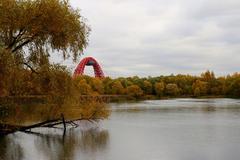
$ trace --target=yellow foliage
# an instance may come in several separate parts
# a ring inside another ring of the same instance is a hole
[[[121,95],[124,94],[125,90],[124,92],[124,88],[121,83],[121,82],[117,80],[118,81],[114,81],[112,85],[112,93],[117,95]]]
[[[135,85],[130,85],[132,86],[127,87],[127,93],[128,95],[136,98],[141,98],[139,97],[143,96],[143,92],[141,88],[139,86]]]
[[[24,55],[25,50],[28,56],[30,54],[30,59],[32,63],[40,63],[42,54],[48,56],[49,52],[48,53],[49,49],[57,50],[58,51],[62,51],[63,58],[69,57],[71,52],[74,60],[80,55],[82,50],[87,46],[88,41],[88,37],[90,29],[86,24],[84,20],[80,14],[79,10],[72,8],[68,1],[64,0],[0,0],[0,44],[1,44],[12,52]]]
[[[163,96],[164,94],[165,85],[164,82],[157,82],[159,83],[155,83],[154,88],[155,86],[155,91],[158,96]]]

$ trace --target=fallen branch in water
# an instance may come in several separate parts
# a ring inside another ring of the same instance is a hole
[[[86,120],[92,123],[102,119],[98,118],[100,119],[94,118],[82,118],[71,120],[65,120],[64,116],[65,115],[61,114],[61,118],[57,119],[49,120],[42,122],[27,126],[13,125],[5,124],[1,124],[0,122],[0,135],[5,135],[13,133],[19,131],[27,133],[32,131],[28,131],[35,128],[47,127],[48,128],[59,128],[55,126],[63,124],[64,134],[65,132],[68,124],[75,128],[78,127],[78,124],[75,123],[75,121],[79,121]]]

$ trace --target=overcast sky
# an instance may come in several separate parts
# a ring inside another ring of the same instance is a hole
[[[156,0],[70,0],[71,4],[76,8],[80,9],[82,14],[86,19],[92,30],[88,48],[83,52],[85,53],[83,57],[92,56],[96,58],[102,66],[106,75],[111,77],[130,76],[138,75],[139,76],[154,76],[174,74],[199,74],[207,69],[212,70],[218,75],[226,75],[226,74],[240,71],[240,0]],[[75,65],[68,61],[62,62],[74,70]],[[91,68],[86,72],[91,72]]]

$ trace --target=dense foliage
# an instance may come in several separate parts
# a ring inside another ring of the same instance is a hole
[[[183,75],[175,75],[154,77],[142,78],[137,77],[137,76],[125,78],[121,78],[113,79],[109,78],[101,79],[92,78],[87,76],[81,76],[74,80],[80,86],[85,86],[81,89],[79,88],[80,93],[84,95],[93,94],[121,95],[128,95],[136,98],[167,97],[190,97],[213,96],[236,97],[240,97],[240,74],[235,72],[235,74],[222,77],[216,77],[213,72],[207,71],[199,76]]]
[[[13,97],[13,103],[11,100],[0,104],[0,122],[14,123],[22,121],[38,121],[57,118],[63,113],[67,119],[71,119],[75,117],[80,118],[92,119],[97,118],[106,118],[110,115],[107,107],[101,103],[93,101],[85,104],[79,101],[79,95],[84,89],[84,83],[76,84],[72,77],[71,73],[65,67],[58,64],[54,64],[50,63],[49,59],[52,53],[57,52],[65,59],[71,57],[74,61],[80,56],[83,50],[88,45],[88,37],[90,29],[86,24],[84,19],[80,14],[79,10],[73,8],[70,4],[68,0],[1,0],[0,3],[0,96],[2,101]],[[36,104],[32,105],[31,97],[37,97],[47,99],[47,103]],[[30,100],[29,105],[16,103],[14,100],[19,98],[23,97]],[[95,88],[99,93],[103,93],[100,88],[96,84]],[[85,87],[85,93],[88,94],[91,89]]]
[[[63,66],[56,64],[51,64],[49,58],[54,51],[57,51],[62,54],[63,58],[71,57],[75,60],[81,55],[81,51],[87,46],[88,36],[90,30],[78,10],[71,7],[68,0],[1,0],[0,3],[0,96],[40,95],[59,95],[61,96],[74,94],[72,89],[73,85],[71,75]]]
[[[37,69],[48,62],[48,59],[52,51],[57,51],[62,54],[63,58],[71,57],[76,60],[88,43],[89,28],[86,24],[84,18],[81,17],[79,10],[72,8],[67,0],[0,0],[0,45],[15,56],[22,57],[17,61],[21,64],[31,69]]]

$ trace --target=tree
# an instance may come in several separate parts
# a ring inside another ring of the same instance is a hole
[[[136,98],[140,98],[143,94],[143,92],[141,88],[139,86],[135,85],[130,85],[132,86],[127,87],[127,93],[128,95]]]
[[[200,90],[200,94],[199,91],[196,92],[198,92],[198,96],[202,95],[206,95],[208,90],[208,87],[207,82],[206,82],[199,80],[195,80],[197,81],[193,83],[192,88],[195,94],[195,90],[197,90],[195,89]]]
[[[11,65],[13,62],[13,57],[0,46],[0,96],[4,96],[8,95],[7,91],[9,79],[9,76],[5,76],[10,74],[9,73],[11,69]]]
[[[143,83],[143,87],[144,93],[149,95],[152,94],[152,88],[153,90],[152,84],[148,81],[146,79]]]
[[[93,91],[97,92],[99,94],[103,94],[104,92],[104,87],[102,81],[98,78],[93,78],[91,84]]]
[[[226,77],[219,77],[218,80],[218,87],[219,95],[226,95],[227,90]]]
[[[210,82],[215,79],[215,75],[214,72],[210,72],[208,69],[206,72],[201,74],[201,76],[202,80],[206,82]]]
[[[121,82],[117,80],[113,82],[112,87],[112,93],[115,94],[120,95],[124,94],[124,88],[121,83]]]
[[[201,74],[201,77],[202,81],[206,82],[207,86],[207,93],[210,94],[214,94],[216,92],[217,80],[215,77],[215,76],[214,72],[206,71],[206,72]]]
[[[234,74],[230,77],[227,78],[228,83],[227,94],[231,96],[238,97],[240,97],[240,73],[236,73]]]
[[[92,91],[91,86],[88,84],[87,84],[86,80],[82,79],[84,80],[79,80],[81,81],[77,82],[77,88],[76,88],[80,93],[82,95],[90,95]]]
[[[201,95],[201,91],[199,87],[196,87],[194,90],[194,96],[198,97],[199,96]]]
[[[166,93],[171,96],[177,96],[179,93],[179,89],[177,85],[172,83],[170,83],[166,85]]]
[[[45,63],[48,63],[48,59],[50,54],[49,50],[56,50],[62,53],[64,59],[69,57],[72,55],[73,59],[76,60],[88,43],[89,28],[86,24],[83,17],[80,14],[79,10],[73,9],[70,5],[68,0],[0,0],[0,44],[11,53],[15,55],[27,55],[22,63],[32,70],[37,67]]]
[[[109,77],[107,77],[103,79],[104,93],[105,94],[112,94],[112,92],[111,85],[113,80]]]
[[[164,92],[165,86],[164,82],[157,82],[159,83],[155,83],[154,88],[157,95],[158,96],[160,97],[164,95]]]

